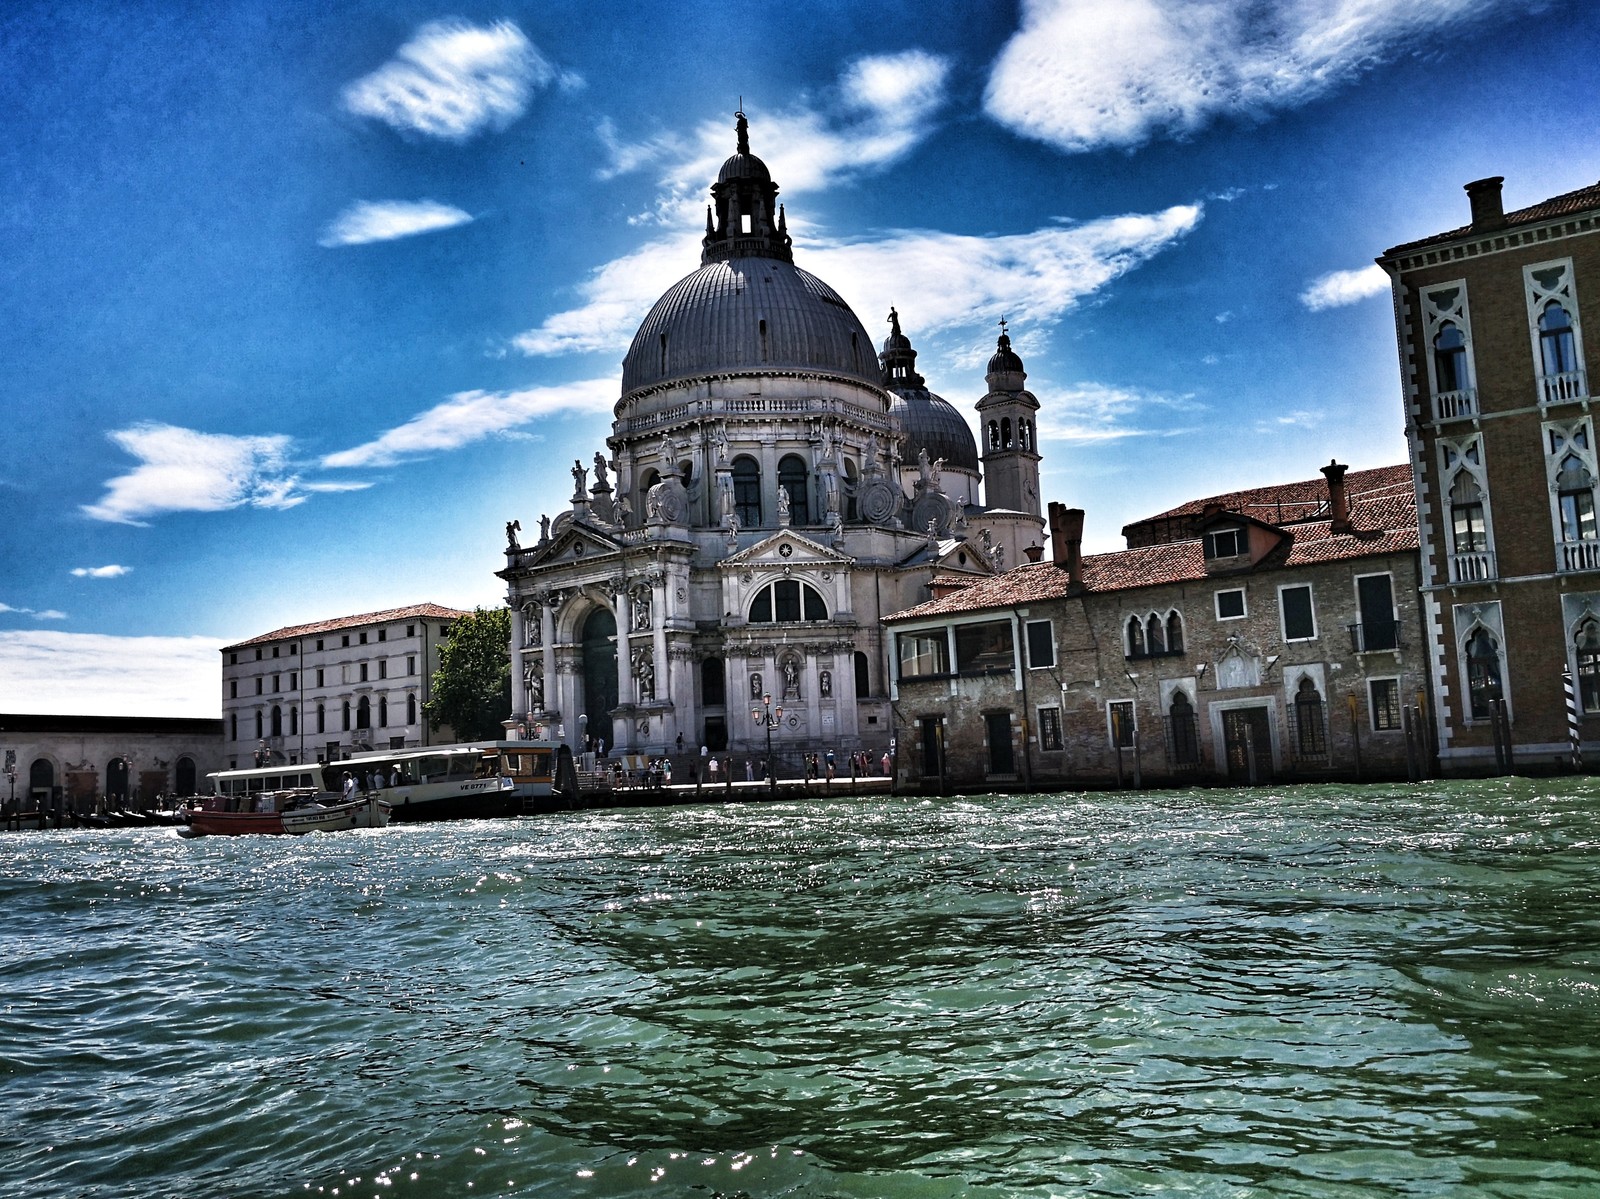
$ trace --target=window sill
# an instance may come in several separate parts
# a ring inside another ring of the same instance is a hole
[[[1185,657],[1188,653],[1184,648],[1175,650],[1165,650],[1157,652],[1139,653],[1125,653],[1125,659],[1131,661],[1139,661],[1160,658]]]

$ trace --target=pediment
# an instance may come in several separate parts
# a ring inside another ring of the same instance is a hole
[[[941,571],[982,576],[990,576],[996,573],[988,552],[976,540],[947,537],[934,542],[924,541],[912,552],[896,564],[902,568],[932,566]]]
[[[824,563],[835,566],[848,567],[855,563],[851,557],[791,529],[781,529],[770,536],[723,560],[720,566],[730,569],[741,569],[756,566],[771,566]]]
[[[542,567],[583,563],[620,552],[621,546],[610,536],[589,526],[572,523],[559,531],[545,546],[537,547],[532,555],[522,558],[523,567]]]

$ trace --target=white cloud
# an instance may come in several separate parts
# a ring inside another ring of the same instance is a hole
[[[1025,0],[1021,27],[1002,50],[993,66],[984,101],[988,115],[1015,131],[1070,151],[1136,146],[1157,137],[1182,137],[1224,114],[1260,115],[1305,104],[1413,48],[1430,49],[1459,29],[1489,16],[1536,6],[1537,0],[1409,0],[1405,4],[1379,0],[1164,0]]]
[[[786,196],[815,191],[855,172],[881,168],[900,160],[931,133],[938,110],[944,105],[948,60],[916,49],[894,54],[864,57],[848,63],[824,105],[802,104],[770,113],[753,113],[750,119],[751,150],[762,159]],[[618,140],[611,122],[602,122],[599,132],[613,158],[601,177],[610,177],[660,161],[663,191],[653,218],[676,225],[703,207],[706,190],[735,146],[732,117],[702,122],[689,140],[667,135],[630,144]]]
[[[542,418],[570,412],[610,415],[618,397],[616,380],[610,377],[515,391],[492,392],[477,390],[458,393],[400,426],[387,431],[370,442],[323,457],[321,465],[328,468],[388,466],[406,460],[453,449],[494,436],[511,434],[517,427]]]
[[[319,244],[328,247],[363,244],[396,239],[448,228],[471,222],[474,218],[462,209],[428,200],[416,201],[359,201],[351,205],[328,225],[319,239]]]
[[[75,577],[101,579],[121,577],[131,572],[132,568],[125,565],[109,564],[105,566],[91,568],[81,567],[72,569],[70,573]]]
[[[570,87],[582,82],[574,75],[561,75],[514,23],[505,20],[485,27],[455,20],[427,23],[397,53],[393,60],[344,88],[343,99],[349,112],[383,121],[396,129],[463,143],[487,128],[504,129],[524,113],[534,91],[556,81]]]
[[[31,617],[38,620],[62,620],[67,619],[67,614],[58,610],[52,609],[38,610],[22,607],[17,607],[0,602],[0,615],[9,614]]]
[[[1193,432],[1193,426],[1179,426],[1173,422],[1172,414],[1201,412],[1206,407],[1189,394],[1173,396],[1090,382],[1051,390],[1049,405],[1041,411],[1038,426],[1040,439],[1082,444],[1107,442],[1142,436],[1171,437]],[[1161,414],[1160,423],[1142,424],[1130,423],[1157,413]]]
[[[303,502],[306,497],[286,459],[291,439],[283,435],[244,437],[206,433],[163,424],[143,423],[108,434],[115,443],[141,463],[132,470],[107,482],[107,493],[98,503],[81,507],[85,514],[96,520],[128,524],[144,524],[147,517],[182,511],[216,512],[239,507],[286,508]]]
[[[1311,282],[1301,294],[1301,302],[1313,312],[1353,304],[1376,295],[1387,293],[1391,290],[1391,280],[1382,268],[1375,264],[1358,269],[1333,271]]]
[[[1014,235],[980,236],[926,231],[898,231],[869,242],[808,238],[803,264],[834,286],[869,323],[897,305],[913,339],[942,330],[987,324],[1004,312],[1022,322],[1051,323],[1082,299],[1174,243],[1192,230],[1203,216],[1200,205],[1183,205],[1152,214],[1130,214]],[[531,356],[624,349],[654,300],[698,261],[698,235],[659,240],[601,267],[579,288],[582,305],[554,315],[514,340],[517,347]]]
[[[6,710],[20,713],[75,715],[137,715],[163,717],[216,717],[220,716],[219,651],[224,642],[200,637],[125,637],[30,630],[0,633],[0,676],[7,680]]]

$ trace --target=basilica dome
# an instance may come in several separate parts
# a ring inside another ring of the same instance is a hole
[[[624,395],[664,382],[732,372],[814,372],[857,380],[875,387],[881,382],[870,336],[849,306],[832,288],[813,275],[783,260],[749,254],[709,262],[673,286],[658,300],[637,331],[623,364],[622,391]]]
[[[927,389],[924,377],[914,369],[917,353],[901,329],[897,312],[891,308],[890,319],[892,329],[880,355],[882,384],[891,394],[890,412],[902,431],[901,457],[908,462],[915,462],[924,449],[930,461],[943,459],[947,467],[979,473],[980,465],[976,442],[970,426],[953,404]]]

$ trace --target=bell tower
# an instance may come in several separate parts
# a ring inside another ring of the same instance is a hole
[[[1026,374],[1020,357],[1012,350],[1006,320],[1002,317],[996,351],[990,359],[986,376],[989,393],[976,404],[980,420],[986,503],[990,509],[1000,508],[1040,516],[1039,465],[1035,416],[1040,406],[1035,396],[1024,388]]]

